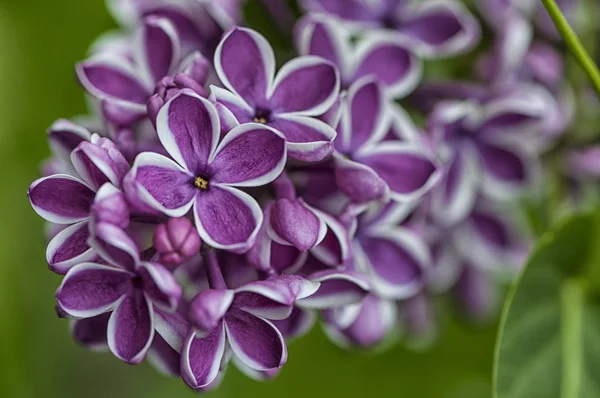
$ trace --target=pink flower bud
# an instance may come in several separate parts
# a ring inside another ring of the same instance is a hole
[[[159,254],[161,263],[172,268],[178,266],[187,258],[191,257],[199,252],[201,244],[200,238],[193,224],[186,218],[170,218],[167,222],[159,225],[156,229],[153,241],[154,247]]]

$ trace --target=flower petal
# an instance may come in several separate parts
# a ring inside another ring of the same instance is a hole
[[[189,386],[195,389],[206,387],[217,379],[225,353],[226,347],[226,336],[224,324],[220,323],[211,333],[203,337],[198,337],[194,331],[190,330],[183,347],[181,355],[182,356],[181,371],[182,377]]]
[[[91,140],[91,133],[85,128],[65,119],[59,119],[52,124],[48,131],[48,139],[50,146],[55,154],[64,159],[68,159],[72,151],[82,142]]]
[[[354,203],[365,203],[376,200],[384,200],[389,194],[389,188],[385,181],[371,168],[360,163],[341,157],[336,157],[336,168],[335,172],[336,182],[341,192],[348,196]]]
[[[46,257],[48,263],[51,270],[59,274],[66,274],[70,268],[80,263],[94,260],[97,256],[95,252],[90,247],[88,243],[89,233],[89,225],[87,220],[70,226],[59,232],[50,242],[47,248]]]
[[[112,267],[93,263],[83,263],[74,267],[67,273],[56,293],[57,302],[68,315],[78,318],[89,318],[112,310],[131,289],[131,275],[126,271]]]
[[[351,255],[351,249],[348,229],[332,216],[324,212],[319,212],[319,216],[324,220],[328,227],[328,230],[325,237],[321,243],[310,251],[319,261],[320,261],[329,266],[337,266],[344,265]]]
[[[165,149],[174,160],[191,173],[198,173],[204,171],[210,155],[215,151],[220,133],[220,123],[218,114],[215,108],[208,100],[201,97],[189,89],[184,89],[165,104],[158,113],[157,120],[157,130],[159,138]]]
[[[120,359],[130,364],[138,364],[144,359],[151,345],[154,335],[153,312],[152,305],[142,292],[133,292],[133,294],[127,295],[113,312],[110,318],[108,326],[108,344],[111,352]]]
[[[287,158],[285,138],[278,131],[260,124],[248,123],[234,128],[223,139],[210,162],[210,168],[213,172],[211,182],[215,183],[246,187],[266,185],[274,180],[283,170]]]
[[[318,320],[314,311],[304,310],[295,306],[291,315],[287,318],[283,320],[275,320],[272,322],[282,334],[286,340],[300,337],[309,332]]]
[[[154,326],[157,333],[177,352],[181,352],[186,337],[191,327],[190,323],[188,322],[187,317],[178,312],[170,313],[163,311],[158,308],[154,308]]]
[[[270,237],[281,244],[290,244],[301,251],[307,251],[321,242],[325,236],[327,229],[325,222],[301,199],[294,200],[286,199],[279,199],[274,202],[270,210],[270,221],[267,227],[267,231]]]
[[[297,302],[298,306],[308,309],[328,309],[356,303],[360,302],[368,293],[370,289],[369,285],[364,275],[349,271],[327,270],[310,275],[308,280],[320,282],[320,287],[315,293],[308,297],[302,299]]]
[[[169,74],[174,68],[175,64],[180,58],[180,45],[177,33],[171,22],[167,19],[154,16],[148,16],[142,22],[136,33],[135,42],[134,46],[137,63],[142,66],[142,76],[148,84],[153,84]]]
[[[77,65],[77,73],[79,80],[89,94],[97,98],[102,99],[113,99],[135,104],[141,109],[145,109],[145,105],[147,100],[151,94],[152,85],[147,85],[140,80],[128,60],[116,55],[105,53],[101,53]]]
[[[103,259],[109,263],[127,270],[134,271],[140,260],[138,247],[128,234],[119,227],[108,223],[99,223],[94,228],[94,234],[90,240],[90,244]]]
[[[148,206],[172,217],[180,217],[186,214],[192,206],[194,196],[198,191],[193,185],[194,176],[188,173],[167,157],[155,153],[145,152],[138,155],[126,180],[130,181],[131,185],[125,183],[125,191],[129,200],[135,197],[135,201],[140,201],[141,203],[133,203],[134,206],[143,207]]]
[[[373,290],[382,297],[393,299],[404,299],[417,293],[423,285],[425,280],[425,268],[430,262],[428,249],[425,243],[415,235],[407,230],[398,228],[381,230],[370,236],[360,238],[360,247],[355,247],[357,268],[371,276]]]
[[[154,368],[164,375],[175,377],[180,376],[180,363],[181,361],[180,354],[175,350],[159,335],[155,334],[150,348],[147,354],[147,358]]]
[[[258,281],[249,283],[236,289],[233,303],[233,307],[240,309],[253,315],[271,319],[285,319],[290,315],[295,299],[295,294],[287,285],[279,282],[268,280]]]
[[[251,29],[236,27],[227,33],[222,39],[215,52],[215,68],[218,76],[225,87],[239,95],[251,106],[264,105],[268,91],[274,76],[275,66],[275,58],[271,46],[263,36]]]
[[[221,326],[221,322],[226,313],[229,309],[234,299],[234,292],[231,290],[219,289],[221,290],[208,289],[199,293],[192,301],[190,307],[189,318],[196,330],[205,334],[209,333],[219,326]]]
[[[179,306],[182,295],[182,289],[171,272],[161,264],[155,263],[142,262],[137,269],[141,277],[144,288],[144,292],[154,305],[167,311],[174,312]]]
[[[73,166],[79,175],[92,187],[96,190],[100,188],[105,183],[109,182],[118,187],[121,183],[122,179],[129,169],[129,165],[121,153],[110,140],[93,135],[95,136],[91,139],[96,142],[82,142],[76,149],[72,151],[70,158]]]
[[[419,57],[415,55],[413,50],[397,36],[379,33],[371,33],[362,40],[356,50],[359,61],[357,67],[355,80],[365,76],[374,76],[383,87],[388,95],[394,98],[404,97],[415,89],[420,82],[423,72],[423,64]]]
[[[263,219],[262,211],[256,200],[249,195],[235,188],[214,185],[207,190],[197,195],[194,206],[194,215],[199,234],[203,241],[215,248],[234,251],[246,251],[254,243]]]
[[[287,359],[287,348],[282,335],[273,324],[268,321],[240,310],[232,309],[227,314],[225,320],[225,325],[229,342],[233,352],[245,365],[255,370],[264,371],[279,368],[283,366]]]
[[[326,123],[314,118],[304,116],[287,114],[279,114],[274,119],[269,122],[269,125],[282,133],[287,140],[288,154],[291,158],[307,162],[316,162],[324,159],[333,153],[333,145],[332,143],[336,136],[335,130]]]
[[[485,192],[494,197],[501,198],[511,197],[518,191],[524,189],[531,180],[531,170],[525,155],[514,149],[506,147],[480,143],[479,149],[486,176],[483,180],[483,188]]]
[[[447,2],[433,1],[418,4],[406,13],[399,30],[410,38],[421,53],[428,56],[441,56],[464,52],[472,48],[480,40],[480,27],[476,20],[463,5],[458,2],[449,1]]]
[[[105,313],[100,315],[84,319],[74,320],[71,326],[71,334],[76,342],[91,350],[96,351],[103,350],[108,348],[107,335],[108,322],[110,317],[110,313]]]
[[[90,214],[90,209],[96,193],[82,181],[74,177],[64,174],[57,174],[34,181],[31,185],[28,192],[28,196],[34,211],[43,218],[48,221],[58,224],[70,224],[84,220],[88,218]]]
[[[387,183],[395,200],[408,200],[422,196],[438,181],[440,176],[436,165],[429,156],[425,155],[425,149],[413,144],[406,144],[398,142],[385,142],[362,153],[356,160],[369,167],[382,179]]]
[[[335,102],[339,93],[340,85],[339,74],[335,65],[319,57],[311,56],[302,56],[293,59],[282,66],[277,75],[273,84],[273,91],[269,98],[269,103],[273,111],[277,113],[298,113],[310,116],[317,116],[326,112]]]

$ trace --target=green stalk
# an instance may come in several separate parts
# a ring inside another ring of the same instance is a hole
[[[599,96],[600,96],[600,71],[586,50],[557,5],[554,0],[540,0],[543,4],[573,56],[584,70]]]

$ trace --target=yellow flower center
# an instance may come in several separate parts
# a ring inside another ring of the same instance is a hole
[[[201,177],[196,177],[196,178],[194,181],[194,186],[202,190],[207,190],[208,188],[208,180],[205,179]]]

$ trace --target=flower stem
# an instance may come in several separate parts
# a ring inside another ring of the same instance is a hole
[[[202,255],[203,259],[204,266],[206,270],[209,284],[212,289],[227,289],[227,287],[223,276],[216,256],[216,251],[211,248],[203,251]]]
[[[599,96],[600,96],[600,71],[569,24],[567,20],[554,0],[541,0],[548,13],[557,29],[570,50],[570,51],[587,75]]]

